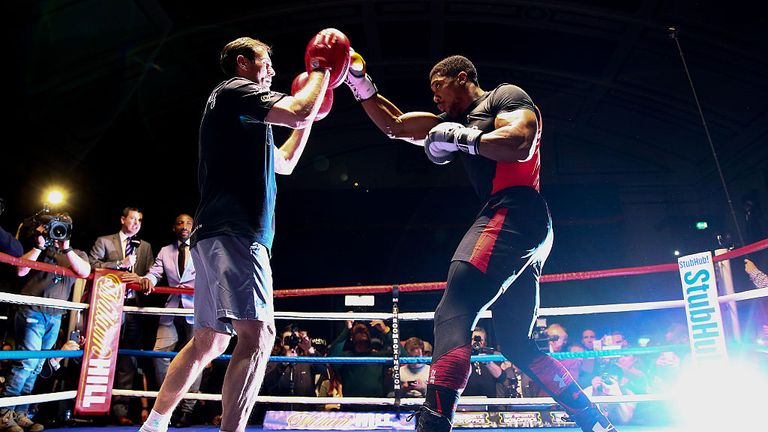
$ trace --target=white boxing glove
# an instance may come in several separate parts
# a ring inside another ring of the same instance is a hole
[[[432,128],[429,132],[425,141],[425,151],[428,157],[433,163],[440,164],[445,164],[451,161],[454,157],[453,153],[459,151],[474,155],[478,155],[478,146],[483,132],[478,129],[469,128],[454,122],[443,122]]]
[[[353,95],[358,102],[362,102],[371,98],[377,94],[377,89],[371,78],[366,72],[366,67],[365,62],[361,55],[350,48],[350,66],[346,77],[345,82],[352,91]]]

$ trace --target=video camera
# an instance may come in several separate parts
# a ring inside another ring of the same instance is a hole
[[[23,225],[29,237],[33,238],[41,234],[45,240],[45,246],[48,247],[52,245],[54,241],[61,241],[70,240],[72,233],[72,223],[66,218],[58,215],[52,214],[49,208],[46,206],[32,216],[24,220]],[[43,228],[42,233],[38,232],[36,228],[42,226]]]
[[[296,326],[291,326],[290,328],[291,334],[283,338],[283,345],[290,349],[294,349],[298,346],[301,341],[301,338],[298,333],[300,329]]]
[[[471,355],[486,354],[493,354],[494,350],[491,348],[482,346],[482,337],[479,335],[475,335],[472,340],[471,351]]]

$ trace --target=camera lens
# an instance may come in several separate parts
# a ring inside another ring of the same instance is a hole
[[[71,224],[64,220],[57,218],[53,218],[47,225],[46,230],[50,239],[55,240],[68,240],[71,236]]]
[[[52,226],[51,233],[51,237],[54,238],[62,238],[66,236],[67,231],[66,227],[60,224],[54,224],[56,225]]]

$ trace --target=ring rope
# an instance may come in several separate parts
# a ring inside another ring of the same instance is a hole
[[[4,397],[0,398],[0,407],[4,407],[21,405],[57,401],[75,399],[77,394],[77,390],[72,390],[70,391],[57,392],[35,395],[13,396]]]
[[[543,275],[539,278],[542,283],[569,281],[644,274],[650,273],[678,271],[678,263],[633,267]],[[371,285],[367,286],[310,288],[274,290],[273,294],[275,298],[317,295],[366,294],[387,293],[391,292],[393,285]],[[0,252],[0,261],[11,265],[27,267],[67,276],[78,277],[70,269],[61,266],[18,258]],[[713,261],[717,262],[743,256],[755,252],[768,248],[768,238],[713,257]],[[411,292],[441,290],[445,288],[447,282],[425,282],[421,283],[398,284],[400,292]],[[155,287],[152,292],[172,294],[194,294],[192,289],[173,287]],[[140,290],[137,284],[127,284],[129,289]],[[93,272],[87,278],[93,279]]]
[[[677,263],[612,269],[542,275],[540,279],[541,283],[557,282],[636,275],[659,272],[667,272],[676,271],[680,268]],[[371,285],[367,286],[290,289],[274,290],[274,298],[338,294],[366,294],[387,293],[392,290],[392,285]],[[768,248],[768,239],[764,239],[752,244],[713,257],[713,261],[717,262],[742,256]],[[400,292],[409,292],[439,290],[445,288],[446,282],[428,282],[424,283],[397,284]]]
[[[392,406],[395,402],[394,398],[339,397],[302,397],[280,396],[256,396],[255,401],[261,403],[327,404],[354,404]],[[466,396],[460,399],[459,405],[483,405],[548,406],[557,405],[553,398],[547,397],[523,398],[490,398]],[[29,395],[0,398],[0,407],[49,402],[76,399],[77,390],[35,395]],[[592,401],[598,403],[628,403],[662,401],[668,400],[670,396],[666,394],[645,394],[641,395],[605,396],[592,396]],[[120,389],[113,389],[112,396],[157,398],[159,391],[144,391]],[[216,401],[221,401],[221,395],[204,393],[186,393],[183,398],[188,399]],[[403,398],[400,405],[413,406],[419,406],[423,404],[425,398]]]
[[[557,307],[543,307],[538,310],[538,316],[558,316],[639,311],[678,308],[685,308],[685,301],[683,299],[632,303],[620,303],[597,305]],[[392,314],[388,312],[367,312],[363,313],[351,312],[299,312],[284,311],[275,313],[275,319],[296,320],[333,320],[337,321],[354,320],[386,320],[392,318]],[[123,310],[127,312],[158,315],[193,316],[193,309],[175,308],[143,308],[127,306]],[[734,301],[740,301],[768,297],[768,288],[761,288],[737,293],[719,296],[718,301],[722,303]],[[432,320],[435,312],[398,312],[398,320],[416,321]],[[491,318],[493,313],[489,310],[480,313],[479,318]]]
[[[664,301],[561,307],[543,307],[539,309],[539,316],[555,316],[622,312],[680,308],[685,306],[685,300],[668,300]],[[320,313],[287,311],[285,312],[275,312],[275,319],[296,320],[387,320],[393,316],[388,312],[377,313],[333,312]],[[43,306],[71,310],[83,310],[88,308],[88,304],[54,299],[0,292],[0,302],[24,305]],[[193,309],[185,308],[169,308],[124,306],[124,312],[154,315],[187,316],[193,316]],[[768,297],[768,288],[759,288],[732,294],[723,295],[718,298],[720,303],[735,301],[742,301]],[[401,312],[398,319],[412,321],[433,319],[435,312]],[[489,318],[493,315],[489,309],[480,314],[480,318]]]
[[[86,309],[90,306],[85,303],[72,302],[64,300],[23,295],[4,292],[0,292],[0,302],[23,305],[42,306],[70,310],[82,310]]]
[[[396,398],[356,397],[331,397],[263,396],[259,395],[255,397],[256,402],[270,403],[327,404],[355,404],[393,406]],[[553,398],[549,397],[519,398],[492,398],[465,396],[460,399],[458,405],[557,405]],[[598,403],[622,403],[660,401],[668,400],[670,396],[666,394],[647,394],[643,395],[603,396],[596,396],[589,398]],[[158,395],[158,391],[147,391],[114,389],[113,394],[117,396],[143,397],[154,398]],[[211,400],[221,400],[221,394],[186,393],[183,398],[188,399]],[[419,406],[423,404],[425,398],[402,398],[402,405]]]
[[[0,351],[0,360],[6,360],[8,359],[13,360],[32,359],[63,358],[82,358],[84,354],[84,350],[42,350],[38,351],[22,350],[8,350],[4,351]]]
[[[568,359],[624,356],[657,353],[672,351],[689,351],[690,347],[686,345],[666,345],[662,346],[640,347],[595,351],[545,353],[557,359]],[[273,362],[296,363],[342,363],[346,364],[361,363],[393,363],[393,358],[387,357],[325,357],[303,356],[270,356],[269,361]],[[8,350],[0,352],[0,360],[13,360],[29,358],[82,358],[84,350],[43,350],[39,351],[19,350]],[[171,358],[176,356],[179,352],[169,351],[150,351],[135,349],[118,349],[118,355],[158,358]],[[502,354],[481,354],[471,356],[470,362],[501,362],[507,360]],[[431,363],[431,357],[407,357],[398,357],[399,363],[408,364]],[[745,348],[753,349],[759,352],[764,352],[765,347],[757,345],[744,345]],[[216,360],[230,360],[232,355],[220,355]]]

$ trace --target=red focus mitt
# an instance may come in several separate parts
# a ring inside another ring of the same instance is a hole
[[[305,54],[305,64],[307,72],[322,68],[330,69],[330,77],[329,88],[336,88],[344,81],[350,64],[350,42],[346,35],[337,29],[331,28],[327,28],[317,33],[308,43]]]
[[[326,117],[332,108],[334,96],[333,89],[329,86],[326,91],[323,101],[314,120],[318,121]],[[303,72],[294,78],[291,88],[291,94],[294,95],[303,88],[304,88],[308,80],[309,76],[307,72]]]

